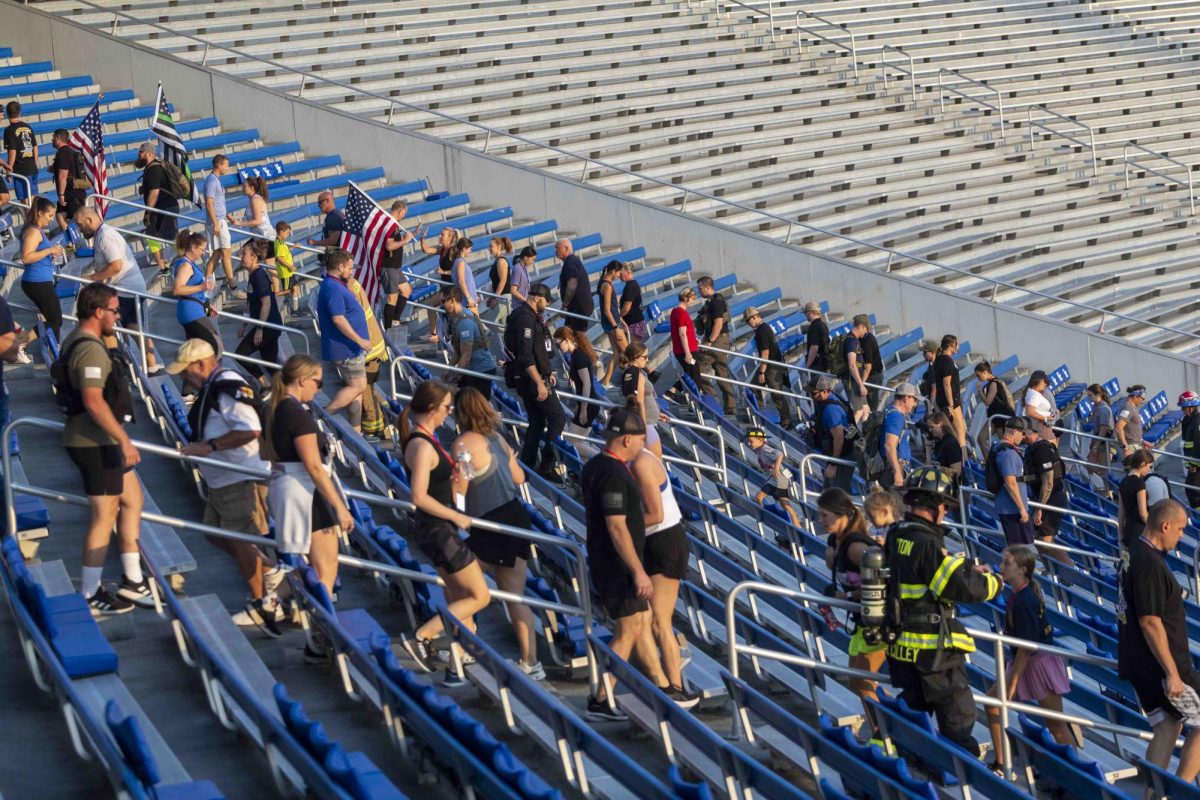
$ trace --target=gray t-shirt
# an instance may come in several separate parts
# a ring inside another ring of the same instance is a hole
[[[225,194],[225,190],[221,183],[220,177],[214,173],[210,173],[205,180],[204,185],[204,194],[206,198],[212,198],[214,202],[214,214],[218,221],[225,219],[227,214]]]
[[[1134,406],[1127,396],[1117,404],[1114,413],[1117,421],[1126,420],[1125,437],[1126,443],[1130,445],[1140,445],[1143,440],[1143,425],[1138,407]]]
[[[122,261],[121,271],[104,281],[113,286],[146,293],[147,287],[132,250],[127,242],[116,229],[108,225],[102,225],[97,231],[94,237],[94,250],[93,265],[98,271],[115,261]]]
[[[1098,434],[1102,428],[1106,428],[1110,435],[1115,426],[1113,411],[1111,406],[1108,403],[1102,402],[1096,405],[1092,415],[1093,431]]]

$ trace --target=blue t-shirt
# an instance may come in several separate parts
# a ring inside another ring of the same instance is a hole
[[[176,313],[177,321],[181,326],[202,318],[206,316],[205,305],[207,301],[207,292],[202,290],[193,294],[177,296]],[[191,266],[191,273],[186,283],[187,286],[201,286],[205,281],[205,272],[202,266],[196,264],[189,259],[182,256],[176,259],[174,266],[176,277],[181,268],[186,265]]]
[[[335,232],[340,233],[345,230],[345,219],[342,213],[338,210],[334,209],[327,214],[323,222],[322,229],[322,239],[328,239]]]
[[[261,305],[264,300],[269,303],[267,322],[281,325],[282,321],[268,271],[264,267],[260,266],[250,273],[248,281],[247,298],[248,316],[254,319],[261,319]]]
[[[998,472],[1002,479],[1012,476],[1020,479],[1024,473],[1022,457],[1015,447],[998,442],[993,448],[993,452],[999,451],[996,456],[996,463]],[[1011,497],[1006,487],[1002,486],[996,495],[995,508],[997,514],[1010,515],[1019,515],[1020,511]],[[1019,492],[1024,502],[1028,502],[1027,484],[1018,482]]]
[[[909,440],[909,433],[907,429],[907,420],[904,413],[892,406],[887,411],[882,425],[880,437],[880,450],[882,455],[884,451],[884,436],[891,434],[898,437],[897,453],[898,459],[902,462],[911,460],[911,450]]]
[[[821,423],[825,430],[832,432],[834,428],[841,426],[844,427],[848,424],[848,417],[845,409],[839,402],[827,402],[823,410],[821,416]]]
[[[214,215],[218,221],[223,220],[227,215],[225,190],[221,183],[220,177],[215,174],[210,172],[204,183],[204,194],[206,198],[212,198]]]
[[[357,335],[364,340],[368,339],[369,333],[365,314],[354,295],[342,280],[327,275],[322,282],[318,296],[318,319],[321,331],[321,353],[324,360],[333,362],[342,361],[364,354],[364,350],[354,341],[345,336],[332,321],[335,316],[345,317]]]
[[[1020,590],[1009,596],[1006,613],[1006,635],[1030,641],[1052,645],[1054,641],[1052,627],[1046,622],[1044,602],[1040,600],[1034,588],[1028,584]]]
[[[461,344],[470,344],[473,349],[467,368],[479,372],[488,372],[496,369],[498,363],[488,348],[487,339],[477,318],[469,312],[464,312],[455,324],[455,334]]]

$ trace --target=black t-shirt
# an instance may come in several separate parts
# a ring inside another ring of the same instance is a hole
[[[404,262],[404,255],[403,248],[398,248],[393,251],[389,251],[383,246],[380,265],[381,269],[402,269]],[[397,241],[402,240],[404,235],[402,231],[398,230],[392,234],[392,240]]]
[[[620,307],[624,307],[626,302],[631,303],[629,313],[622,315],[623,321],[629,326],[645,320],[642,304],[642,291],[640,285],[636,279],[632,279],[624,285],[620,298]]]
[[[306,405],[289,396],[277,405],[272,421],[271,440],[272,447],[276,454],[278,462],[301,462],[295,446],[295,438],[314,433],[317,437],[321,459],[325,460],[328,454],[328,443],[325,436],[321,433],[316,420]]]
[[[770,326],[764,323],[760,323],[754,332],[754,341],[755,355],[760,356],[763,351],[768,351],[768,360],[783,363],[783,357],[779,347],[777,338]]]
[[[871,377],[872,381],[878,383],[883,373],[883,366],[878,341],[872,332],[868,331],[863,337],[861,341],[862,352],[865,363],[872,365]]]
[[[36,151],[36,142],[32,128],[26,123],[22,121],[8,125],[5,129],[3,139],[5,153],[7,157],[7,151],[16,151],[16,157],[13,167],[13,173],[27,177],[32,177],[37,174]]]
[[[817,360],[809,368],[822,371],[827,370],[828,364],[829,330],[825,320],[819,318],[811,322],[806,332],[806,352],[814,346],[818,348]]]
[[[843,361],[846,366],[842,377],[850,379],[852,374],[850,370],[850,354],[856,354],[856,361],[860,376],[861,376],[865,366],[865,360],[863,356],[863,348],[860,340],[853,335],[846,335],[842,344],[842,351]]]
[[[1025,459],[1025,473],[1029,481],[1030,500],[1038,501],[1042,474],[1047,471],[1053,471],[1061,461],[1057,446],[1047,441],[1041,439],[1026,448]],[[1067,498],[1063,481],[1055,476],[1048,504],[1065,508]]]
[[[963,464],[963,451],[958,441],[948,430],[940,439],[936,440],[934,447],[934,460],[939,466],[947,468],[955,464]]]
[[[334,233],[342,233],[345,229],[345,219],[342,213],[338,210],[334,209],[327,214],[323,222],[322,231],[322,239],[327,239]]]
[[[1136,475],[1130,474],[1123,479],[1119,486],[1119,494],[1123,508],[1124,526],[1123,542],[1127,545],[1143,533],[1145,524],[1140,516],[1138,500],[1138,494],[1147,488],[1144,479]]]
[[[563,262],[560,274],[560,299],[566,298],[567,283],[572,279],[576,279],[576,286],[574,294],[569,305],[565,305],[565,310],[585,316],[591,316],[594,311],[593,296],[591,292],[589,276],[582,262],[577,255],[571,254]]]
[[[1044,601],[1032,584],[1027,583],[1023,588],[1009,597],[1006,608],[1006,635],[1038,643],[1054,644],[1053,629],[1046,619]],[[1016,648],[1009,650],[1015,652]]]
[[[699,325],[703,330],[705,339],[711,337],[717,320],[725,317],[729,314],[727,302],[721,293],[715,292],[708,300],[701,310],[698,321]],[[731,334],[727,322],[722,331],[722,336]]]
[[[1138,537],[1130,543],[1120,568],[1116,611],[1118,626],[1118,675],[1125,679],[1162,680],[1165,674],[1150,648],[1140,627],[1139,618],[1143,616],[1155,616],[1161,619],[1166,634],[1168,647],[1181,673],[1192,671],[1185,614],[1180,586],[1165,561],[1164,553]]]
[[[582,497],[586,512],[588,561],[593,580],[624,578],[628,571],[613,545],[606,523],[606,517],[624,515],[635,550],[640,557],[644,547],[645,529],[640,490],[629,469],[622,461],[602,453],[589,460],[582,470],[581,479]]]
[[[932,366],[932,379],[937,391],[937,404],[939,408],[946,409],[952,406],[959,406],[961,402],[961,395],[958,369],[952,356],[945,354],[938,354],[935,359]],[[943,381],[945,377],[950,377],[951,395],[947,398]]]
[[[144,203],[148,205],[148,199],[151,191],[155,189],[159,190],[154,207],[161,210],[177,210],[179,206],[178,201],[171,193],[166,170],[161,161],[156,161],[147,166],[143,173],[141,188]]]
[[[72,188],[71,179],[75,177],[84,177],[81,155],[74,148],[64,145],[57,150],[51,168],[51,172],[54,177],[55,184],[57,188],[57,175],[60,170],[67,171],[66,194],[77,198],[85,196],[86,190]]]
[[[261,319],[262,302],[268,302],[271,307],[266,321],[276,324],[282,324],[275,294],[272,289],[271,281],[266,268],[260,266],[250,273],[248,280],[247,297],[247,305],[250,317],[254,319]],[[264,329],[265,334],[268,329]]]

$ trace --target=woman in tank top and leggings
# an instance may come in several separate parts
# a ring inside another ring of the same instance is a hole
[[[683,682],[681,650],[672,623],[680,580],[687,574],[689,551],[681,513],[664,464],[659,457],[645,447],[632,462],[631,471],[640,488],[646,525],[643,564],[652,584],[651,611],[651,625],[644,628],[643,636],[653,638],[646,650],[652,652],[656,644],[667,686],[660,686],[675,702],[686,709],[697,705],[701,696],[690,691]],[[636,405],[631,402],[629,408],[636,410]]]
[[[418,550],[430,560],[445,585],[444,592],[449,612],[471,630],[475,630],[473,616],[489,605],[490,594],[478,562],[471,551],[459,536],[459,531],[470,529],[472,519],[456,510],[453,497],[456,477],[454,461],[435,434],[452,412],[453,404],[449,387],[439,381],[427,380],[417,386],[412,399],[400,416],[399,423],[403,460],[409,481],[412,501],[416,508],[413,532]],[[412,639],[401,635],[401,644],[423,672],[434,672],[432,639],[443,631],[441,616],[436,614],[415,631]],[[447,682],[453,681],[452,672],[448,667]]]
[[[61,342],[62,313],[55,282],[55,259],[62,259],[64,255],[63,246],[52,243],[47,234],[47,228],[55,213],[55,204],[46,198],[34,197],[27,215],[21,238],[20,260],[24,268],[21,278],[21,290],[35,305],[46,321],[46,325],[54,334],[56,341]]]
[[[840,488],[832,488],[824,491],[818,498],[818,522],[829,535],[825,561],[832,572],[834,580],[832,588],[840,599],[859,600],[861,587],[860,562],[867,548],[878,546],[876,541],[870,536],[866,519],[849,494]],[[884,644],[870,645],[865,642],[861,630],[857,626],[858,616],[855,612],[850,618],[857,624],[849,646],[849,667],[879,673],[886,656]],[[866,698],[877,699],[876,682],[852,677],[849,682],[850,689],[864,700],[864,708],[875,739],[879,738],[878,728],[865,702]]]
[[[171,265],[174,275],[173,295],[177,301],[176,308],[177,322],[183,327],[185,339],[194,338],[202,339],[210,343],[219,356],[223,351],[218,329],[208,314],[209,293],[216,284],[206,278],[203,258],[208,243],[203,233],[184,231],[176,237],[176,249],[179,254]]]
[[[451,449],[459,468],[460,492],[465,498],[465,508],[468,516],[527,530],[533,526],[529,514],[518,494],[517,486],[525,482],[525,474],[513,451],[499,432],[500,417],[479,390],[467,386],[455,395],[455,418],[461,432]],[[467,543],[486,571],[493,574],[498,589],[519,595],[524,595],[530,546],[527,540],[492,531],[474,529]],[[527,605],[509,602],[506,606],[520,649],[519,668],[534,680],[543,680],[546,674],[537,658],[534,616]]]

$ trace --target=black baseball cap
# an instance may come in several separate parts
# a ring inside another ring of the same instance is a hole
[[[647,433],[646,425],[640,413],[634,409],[621,408],[614,411],[610,414],[605,430],[608,435],[642,435]]]
[[[1014,416],[1007,419],[1004,426],[1008,430],[1017,430],[1024,433],[1027,429],[1025,418]]]
[[[531,285],[529,289],[529,296],[538,296],[547,300],[551,300],[551,289],[544,283],[538,282]]]

